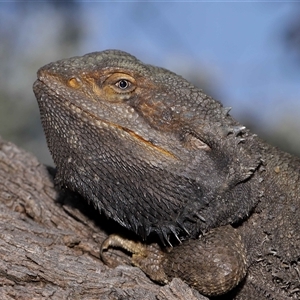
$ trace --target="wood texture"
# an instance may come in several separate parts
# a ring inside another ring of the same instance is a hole
[[[171,283],[165,286],[159,286],[146,277],[142,271],[128,265],[124,265],[111,269],[104,265],[99,258],[99,245],[109,233],[121,230],[117,225],[107,220],[77,195],[71,193],[67,191],[58,191],[55,187],[53,179],[54,170],[39,163],[35,157],[0,138],[0,287],[0,299],[7,299],[154,299],[160,300],[179,299],[207,299],[178,279],[174,279]],[[124,254],[121,258],[126,259]]]

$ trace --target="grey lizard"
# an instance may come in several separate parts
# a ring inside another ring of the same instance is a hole
[[[229,110],[181,77],[165,69],[143,63],[130,54],[116,50],[106,50],[51,63],[39,69],[34,91],[40,108],[41,118],[49,147],[57,167],[57,183],[79,193],[107,216],[135,233],[143,239],[157,234],[166,246],[172,239],[173,249],[169,251],[154,250],[149,269],[144,268],[150,277],[164,283],[174,277],[180,277],[207,296],[223,295],[219,299],[300,299],[300,160],[265,143],[230,116]],[[107,242],[101,250],[118,243],[133,252],[140,247],[139,243],[132,245],[116,239]],[[134,259],[136,265],[142,265],[138,253]],[[152,267],[156,261],[160,267]],[[145,249],[142,244],[139,254]]]

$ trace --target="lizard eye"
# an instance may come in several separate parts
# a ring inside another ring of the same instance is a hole
[[[136,86],[136,82],[134,78],[128,74],[119,72],[117,72],[112,74],[105,80],[104,85],[111,89],[113,89],[115,93],[120,94],[126,95],[129,94],[135,90]]]
[[[126,89],[130,88],[131,84],[131,82],[129,82],[129,81],[125,79],[122,79],[120,80],[115,84],[118,88],[122,90],[126,90]]]

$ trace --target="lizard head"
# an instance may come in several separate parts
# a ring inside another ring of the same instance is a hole
[[[34,85],[34,91],[40,108],[41,118],[49,147],[58,169],[57,178],[58,183],[78,192],[94,204],[99,210],[126,227],[145,237],[155,231],[167,239],[169,234],[184,235],[188,232],[193,235],[211,227],[236,222],[246,217],[257,203],[250,197],[251,189],[249,184],[261,162],[259,145],[255,136],[233,119],[219,102],[210,97],[181,77],[165,69],[145,64],[129,54],[118,50],[101,51],[48,64],[38,71],[38,78]]]

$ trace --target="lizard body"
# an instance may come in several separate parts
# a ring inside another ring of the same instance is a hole
[[[242,281],[232,293],[227,295],[228,299],[253,299],[298,299],[300,295],[299,271],[300,257],[300,221],[298,208],[300,203],[300,160],[263,142],[229,115],[228,109],[179,76],[167,70],[142,63],[130,54],[116,50],[106,50],[47,64],[38,71],[38,78],[34,85],[34,91],[40,108],[41,118],[49,147],[57,167],[56,179],[59,184],[78,192],[106,215],[145,239],[152,233],[158,234],[163,242],[168,244],[173,235],[179,240],[196,238],[206,232],[225,226],[230,226],[233,236],[237,233],[243,244],[241,252],[246,256],[247,274],[242,270],[237,283]],[[184,255],[180,254],[180,246],[175,246],[171,255],[184,267]],[[195,252],[195,259],[200,259]]]

